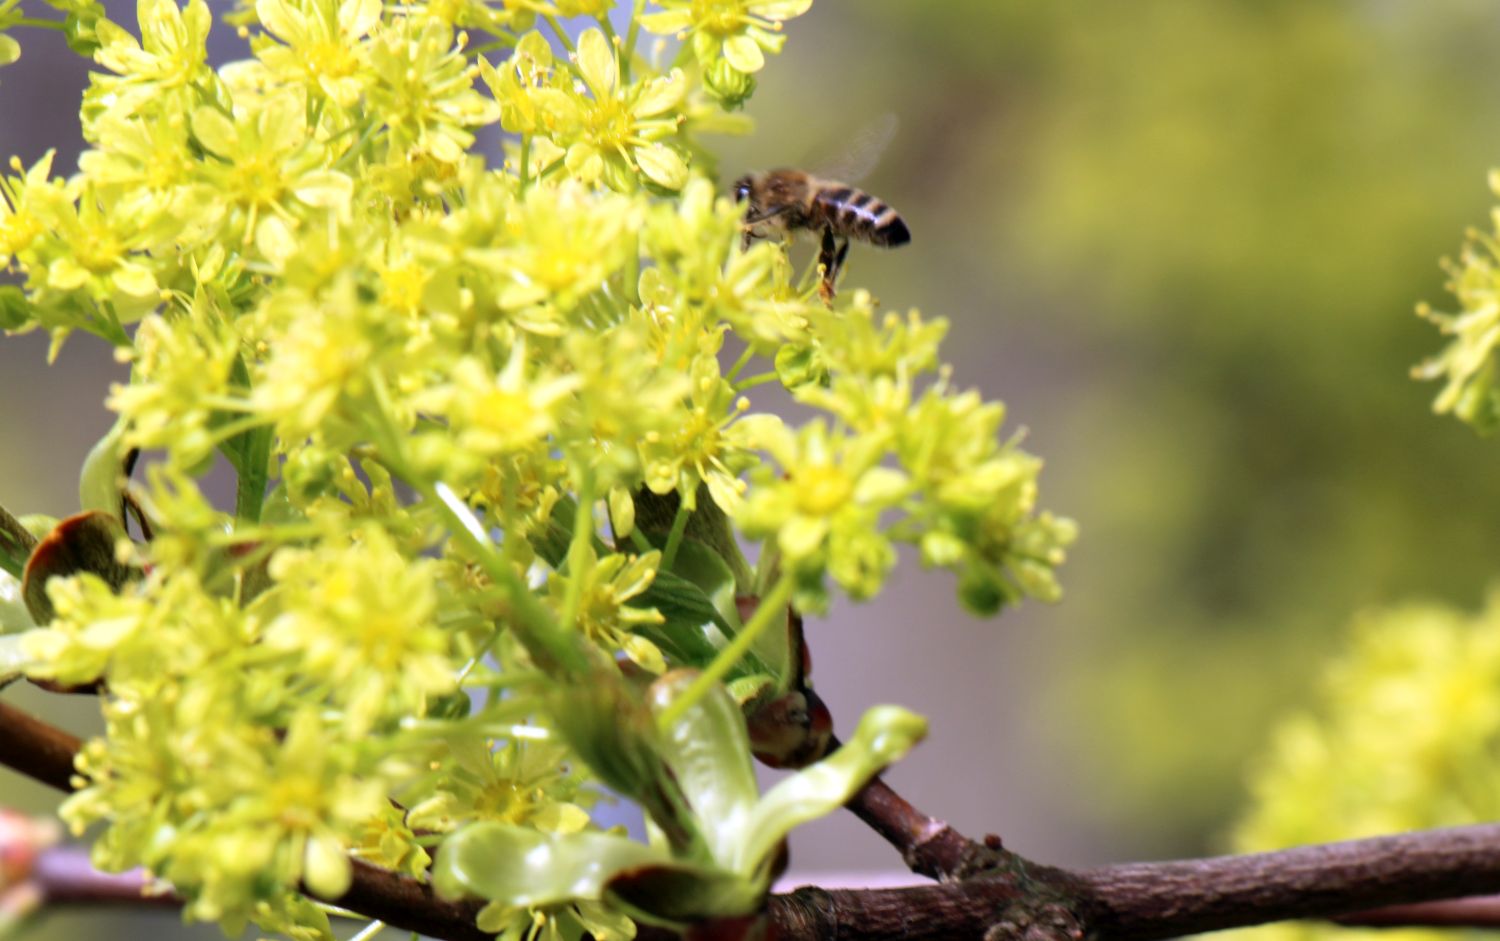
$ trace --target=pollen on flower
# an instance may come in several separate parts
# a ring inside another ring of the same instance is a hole
[[[842,506],[852,496],[853,484],[847,474],[839,468],[831,465],[811,465],[795,469],[793,476],[798,508],[809,516],[825,516]]]

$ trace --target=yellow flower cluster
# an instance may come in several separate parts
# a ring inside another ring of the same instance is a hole
[[[878,711],[814,779],[757,804],[738,707],[721,688],[783,691],[797,674],[781,631],[787,602],[817,612],[836,590],[866,600],[882,590],[902,542],[957,574],[964,601],[987,612],[1030,595],[1050,599],[1072,525],[1036,511],[1037,460],[1000,437],[1001,407],[952,388],[937,356],[943,321],[878,313],[869,293],[851,289],[828,307],[778,244],[741,245],[741,210],[709,176],[703,134],[737,106],[808,0],[634,3],[624,17],[597,0],[380,4],[372,0],[260,0],[231,15],[248,41],[248,57],[216,68],[205,57],[213,17],[205,0],[140,0],[135,25],[114,23],[94,0],[47,0],[71,18],[75,46],[99,63],[80,110],[88,150],[66,179],[47,157],[0,180],[0,260],[19,280],[0,290],[0,327],[102,336],[132,368],[108,399],[121,423],[90,461],[90,509],[120,513],[119,467],[130,448],[160,454],[127,500],[144,538],[120,549],[136,581],[61,570],[22,645],[31,676],[105,686],[106,735],[89,743],[67,817],[77,827],[103,823],[94,859],[109,869],[146,864],[187,899],[191,916],[327,938],[327,914],[299,892],[332,901],[347,887],[354,857],[423,878],[431,845],[457,829],[487,826],[464,853],[556,841],[558,868],[463,888],[490,900],[481,923],[510,937],[629,936],[627,913],[668,921],[709,915],[682,899],[615,896],[590,846],[621,863],[646,858],[734,888],[718,897],[727,915],[751,909],[767,889],[775,845],[790,827],[829,810],[921,736],[921,722],[895,708]],[[667,842],[653,850],[601,832],[588,813],[601,781],[643,806]],[[819,416],[798,430],[754,405],[753,389],[777,382]],[[199,482],[222,456],[237,477],[233,507],[214,504]],[[668,65],[635,49],[641,31],[681,36],[683,53]],[[708,804],[732,783],[741,814],[719,821]],[[480,130],[503,130],[504,156],[476,149]],[[593,18],[569,34],[557,16]],[[583,883],[563,863],[593,866]]]

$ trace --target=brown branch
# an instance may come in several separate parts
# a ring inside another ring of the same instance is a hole
[[[1373,918],[1369,909],[1467,897],[1500,891],[1500,823],[1306,847],[1271,853],[1170,862],[1126,864],[1073,873],[1042,866],[990,845],[1005,865],[966,881],[891,890],[828,890],[805,888],[768,900],[767,916],[779,941],[921,941],[945,939],[984,941],[1078,941],[1085,936],[1113,941],[1144,941],[1293,918],[1329,918],[1354,913]],[[485,937],[473,924],[479,903],[443,901],[424,883],[356,861],[352,888],[337,903],[400,928],[455,941],[478,941]],[[0,763],[60,788],[68,789],[77,739],[0,703]],[[876,800],[887,800],[886,823],[918,825],[923,815],[876,790]],[[138,894],[99,892],[90,901],[144,901]],[[659,941],[673,936],[667,931],[642,928],[642,941]]]
[[[439,898],[429,884],[356,860],[353,864],[353,881],[348,892],[334,902],[339,906],[382,921],[393,927],[451,941],[493,941],[494,936],[479,930],[474,922],[481,904],[471,901],[449,901]]]
[[[1486,824],[1295,848],[1277,852],[1173,862],[1117,865],[1076,874],[1095,904],[1087,919],[1102,936],[1140,941],[1295,918],[1328,918],[1373,908],[1484,894],[1500,890],[1500,824]]]
[[[1413,904],[1384,907],[1337,917],[1335,921],[1341,925],[1350,926],[1392,928],[1397,927],[1454,927],[1484,929],[1500,928],[1500,896],[1489,895]]]
[[[40,782],[64,791],[72,791],[73,761],[82,743],[78,738],[0,701],[0,763]]]
[[[876,778],[858,792],[846,807],[901,853],[903,860],[913,872],[941,881],[961,881],[986,871],[1004,867],[1006,858],[997,836],[987,836],[984,844],[976,843],[961,834],[946,823],[924,814],[907,801],[881,778]]]

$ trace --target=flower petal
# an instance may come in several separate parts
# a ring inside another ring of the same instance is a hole
[[[667,189],[678,190],[686,183],[688,173],[687,166],[677,152],[662,144],[652,144],[647,146],[637,148],[634,152],[635,159],[643,174],[651,181]]]
[[[741,34],[727,38],[723,44],[723,56],[735,69],[745,73],[753,73],[762,69],[765,63],[764,55],[758,43],[748,35]]]
[[[617,80],[617,65],[612,47],[599,29],[588,29],[578,39],[577,58],[580,72],[596,98],[601,100],[612,96]]]
[[[632,113],[639,117],[650,117],[664,112],[676,107],[682,102],[687,90],[687,84],[682,70],[674,68],[669,74],[649,81],[644,87],[632,108]]]

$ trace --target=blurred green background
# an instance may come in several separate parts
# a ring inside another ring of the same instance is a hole
[[[922,807],[971,833],[996,832],[1021,853],[1064,864],[1214,851],[1241,801],[1244,771],[1274,718],[1309,698],[1309,681],[1356,609],[1415,597],[1474,607],[1496,571],[1500,477],[1487,467],[1494,446],[1428,408],[1435,389],[1409,381],[1406,371],[1440,341],[1411,311],[1422,298],[1447,307],[1438,260],[1457,251],[1465,226],[1487,224],[1486,170],[1500,161],[1500,32],[1493,4],[1476,0],[1324,0],[1074,2],[819,0],[766,70],[750,107],[759,135],[723,145],[722,174],[800,162],[892,111],[901,130],[866,187],[903,212],[915,241],[896,253],[854,248],[847,285],[869,285],[887,307],[949,317],[955,381],[1006,401],[1031,450],[1045,458],[1042,505],[1078,519],[1083,534],[1062,574],[1067,599],[979,623],[959,611],[950,578],[905,567],[878,603],[842,606],[811,630],[818,687],[846,728],[871,703],[903,702],[932,718],[933,736],[891,778]],[[0,341],[0,500],[16,510],[66,513],[77,505],[73,477],[86,448],[110,424],[100,401],[119,368],[93,339],[80,336],[49,369],[40,337]],[[62,170],[76,159],[77,97],[86,69],[49,36],[23,35],[23,61],[0,72],[0,152],[31,160],[56,145]],[[794,838],[793,872],[898,869],[900,861],[850,819],[830,819]],[[2,775],[4,801],[43,808],[52,798]],[[24,703],[51,710],[59,701],[30,693]],[[231,30],[222,30],[223,53],[238,55]]]

